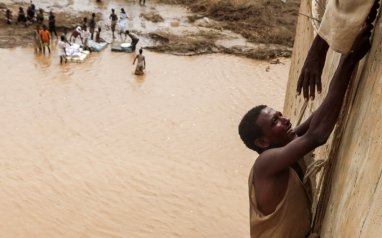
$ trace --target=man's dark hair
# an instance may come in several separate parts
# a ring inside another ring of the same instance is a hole
[[[265,105],[260,105],[253,108],[246,113],[242,119],[238,127],[240,136],[245,145],[250,149],[260,153],[264,150],[263,149],[255,145],[255,140],[263,135],[262,128],[258,126],[256,122],[258,117],[260,114],[261,110],[265,108],[267,106]]]

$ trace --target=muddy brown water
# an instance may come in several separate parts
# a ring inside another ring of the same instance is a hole
[[[243,114],[255,104],[267,104],[281,110],[284,98],[289,67],[289,60],[282,60],[283,64],[271,65],[265,62],[221,54],[187,57],[159,54],[146,51],[147,67],[145,76],[135,76],[132,64],[134,54],[112,53],[109,48],[100,53],[93,53],[87,61],[81,64],[69,63],[63,66],[59,65],[55,41],[51,56],[35,55],[31,48],[0,49],[1,64],[0,104],[0,183],[0,237],[21,238],[81,237],[166,238],[228,238],[249,236],[247,176],[256,155],[244,147],[237,133],[237,126]],[[111,8],[125,7],[126,1],[107,1],[98,5],[91,1],[54,1],[42,0],[34,2],[37,6],[58,11],[91,11],[102,12],[105,21]],[[180,7],[159,5],[154,8],[170,18],[156,25],[148,21],[139,23],[139,11],[152,11],[151,7],[142,8],[134,2],[128,2],[127,12],[134,18],[129,23],[129,27],[145,29],[166,28],[179,14],[186,18]]]
[[[0,49],[1,64],[0,105],[0,171],[1,192],[0,197],[0,228],[2,237],[112,237],[157,238],[249,237],[248,214],[247,176],[255,154],[244,147],[237,133],[237,125],[243,114],[254,105],[262,103],[282,108],[290,60],[282,60],[283,64],[275,65],[234,56],[222,55],[183,57],[146,52],[147,68],[145,76],[134,76],[132,62],[134,54],[112,53],[109,48],[100,53],[93,53],[87,61],[81,64],[71,63],[60,66],[54,48],[51,56],[34,55],[33,50],[28,48]]]

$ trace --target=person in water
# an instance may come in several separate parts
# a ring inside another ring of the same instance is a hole
[[[61,35],[60,40],[58,43],[58,47],[60,60],[60,64],[64,63],[63,62],[67,63],[66,52],[66,48],[67,44],[66,37],[63,35]]]
[[[138,55],[134,58],[133,65],[135,64],[136,60],[138,60],[137,65],[135,70],[135,74],[138,75],[143,75],[144,73],[144,71],[143,71],[145,68],[146,67],[145,56],[142,55],[143,51],[141,48],[139,51],[139,55]]]
[[[41,53],[42,51],[41,33],[41,31],[39,25],[36,25],[36,28],[33,34],[34,46],[35,53]]]
[[[239,135],[246,146],[259,154],[251,170],[248,181],[250,206],[250,230],[251,238],[304,238],[310,236],[311,212],[311,203],[308,194],[301,181],[304,173],[297,163],[305,155],[316,148],[326,143],[336,124],[353,71],[357,64],[366,54],[370,48],[370,40],[372,25],[366,24],[356,38],[349,52],[342,55],[339,64],[330,84],[328,92],[322,103],[305,122],[294,128],[289,119],[280,112],[263,104],[253,108],[246,113],[239,124]]]
[[[83,40],[81,35],[82,31],[81,27],[79,26],[77,26],[75,30],[72,33],[69,39],[70,42],[72,42],[72,36],[73,38],[73,42],[74,44],[78,36],[79,38],[80,36],[81,42],[83,45]]]
[[[43,25],[43,30],[40,32],[42,45],[42,51],[45,55],[45,48],[47,48],[50,55],[51,52],[50,47],[50,34],[46,25]]]

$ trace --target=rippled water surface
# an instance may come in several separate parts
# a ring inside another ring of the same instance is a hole
[[[1,184],[0,201],[0,223],[1,237],[64,237],[201,238],[249,237],[247,176],[256,155],[244,147],[237,133],[237,126],[243,114],[255,104],[270,104],[281,111],[289,66],[289,60],[282,60],[286,64],[272,65],[239,57],[223,55],[208,55],[193,57],[182,57],[146,52],[147,70],[144,76],[134,76],[132,62],[134,54],[112,53],[109,48],[100,53],[93,53],[87,61],[81,64],[69,63],[60,67],[55,47],[51,56],[34,55],[32,49],[0,49],[1,64],[0,103],[0,180]]]
[[[30,48],[29,49],[0,50],[2,76],[0,88],[0,121],[1,125],[0,136],[0,178],[2,190],[0,194],[0,224],[3,237],[212,237],[248,237],[248,225],[247,175],[254,155],[242,145],[237,134],[237,124],[241,117],[249,108],[258,103],[274,105],[280,110],[283,101],[288,64],[272,66],[270,72],[265,71],[267,64],[233,56],[213,55],[194,57],[180,57],[146,52],[147,70],[143,77],[134,76],[132,63],[133,55],[113,53],[107,50],[99,54],[94,53],[85,63],[59,66],[57,56],[35,56]]]

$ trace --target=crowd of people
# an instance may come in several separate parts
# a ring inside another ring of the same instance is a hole
[[[89,41],[93,41],[97,43],[107,42],[101,37],[102,28],[97,22],[97,16],[95,12],[91,14],[90,20],[86,17],[84,17],[82,22],[77,25],[74,30],[70,34],[68,39],[67,34],[67,28],[63,28],[62,36],[58,37],[56,26],[56,16],[52,10],[49,11],[47,22],[46,22],[44,9],[35,7],[35,4],[31,3],[25,12],[24,7],[19,7],[16,20],[15,22],[11,9],[6,9],[5,14],[5,20],[6,24],[21,24],[27,27],[31,25],[37,26],[33,32],[33,43],[35,52],[45,54],[47,49],[48,53],[51,53],[50,45],[54,36],[58,42],[58,48],[60,59],[60,63],[67,62],[65,48],[69,45],[76,44],[78,38],[79,38],[82,49],[92,51],[91,47],[89,47]],[[128,23],[129,17],[124,8],[120,8],[119,18],[115,12],[115,9],[111,9],[111,13],[109,17],[110,23],[110,27],[112,35],[112,39],[116,40],[115,33],[118,27],[121,42],[126,42],[128,35],[131,43],[131,48],[134,52],[139,40],[138,36],[128,30]],[[139,75],[143,73],[144,66],[139,62],[142,61],[142,50],[140,50],[141,57],[138,57],[137,71]],[[144,1],[139,3],[144,5]]]

